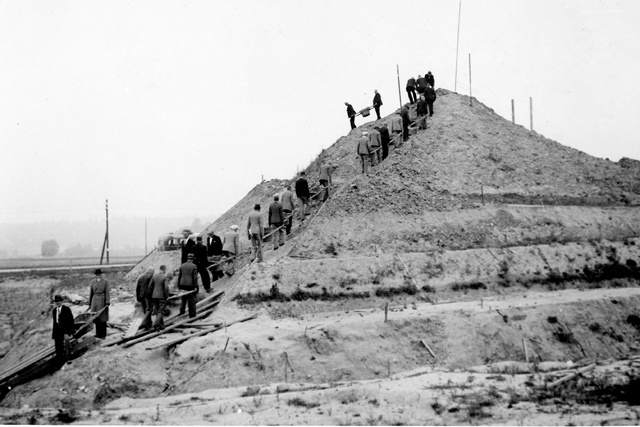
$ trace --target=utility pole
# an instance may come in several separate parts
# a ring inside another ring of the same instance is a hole
[[[511,100],[512,114],[512,122],[515,123],[515,112],[514,99]]]
[[[456,62],[455,73],[454,88],[454,92],[458,93],[457,92],[457,81],[458,61],[458,53],[459,43],[460,27],[461,7],[461,0],[459,2],[459,6],[458,27],[457,34],[456,55]]]
[[[103,262],[103,258],[105,254],[105,249],[106,251],[106,259],[107,259],[106,263],[109,264],[109,231],[108,208],[108,200],[107,198],[105,202],[106,220],[106,228],[105,237],[103,242],[103,246],[100,260],[100,264],[101,266]]]
[[[399,66],[397,63],[397,79],[399,95],[400,108],[402,108],[401,91],[400,81],[399,74]]]
[[[472,106],[472,87],[471,82],[472,84],[471,75],[471,56],[469,52],[469,77],[470,87],[469,85],[470,94],[469,96],[470,106]]]
[[[533,131],[533,122],[532,101],[532,97],[530,97],[530,130]]]

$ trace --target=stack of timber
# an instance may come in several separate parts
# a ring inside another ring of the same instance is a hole
[[[124,347],[128,347],[171,331],[178,328],[209,316],[220,302],[220,296],[224,294],[222,290],[203,299],[196,304],[196,316],[192,318],[188,318],[186,313],[181,315],[176,315],[165,319],[165,327],[162,331],[147,330],[139,331],[132,335],[128,336],[126,335],[121,338],[103,344],[104,348],[115,345],[121,345]]]
[[[4,397],[9,390],[18,385],[28,381],[38,376],[51,371],[58,367],[59,363],[56,357],[55,346],[51,345],[32,356],[8,369],[0,374],[0,400]],[[106,307],[87,318],[84,322],[76,331],[69,343],[70,351],[70,359],[74,354],[74,348],[81,336],[85,334],[93,322],[106,308]]]

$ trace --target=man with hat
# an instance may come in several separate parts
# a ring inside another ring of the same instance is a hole
[[[185,228],[182,232],[183,236],[183,240],[181,244],[181,263],[186,262],[188,253],[193,253],[193,249],[196,243],[190,238],[191,230]]]
[[[150,328],[151,321],[150,317],[147,317],[147,313],[151,311],[152,308],[150,303],[151,297],[148,297],[149,292],[148,291],[151,284],[152,277],[154,273],[154,267],[148,267],[143,274],[139,277],[137,281],[136,292],[136,300],[140,303],[144,317],[143,323],[139,326],[144,329]]]
[[[207,249],[202,243],[202,237],[197,235],[195,247],[193,247],[194,261],[197,267],[204,289],[207,293],[211,292],[210,280],[209,271],[207,268],[208,264]]]
[[[248,238],[251,240],[253,248],[253,259],[257,259],[259,263],[263,261],[262,248],[264,232],[264,229],[260,212],[261,207],[260,204],[255,204],[254,208],[254,212],[249,215],[247,226]]]
[[[368,134],[369,133],[363,130],[362,135],[358,140],[357,147],[357,152],[361,159],[362,173],[365,174],[368,172],[369,162],[369,158],[371,153],[371,149]]]
[[[75,324],[73,315],[70,308],[67,306],[62,304],[63,298],[59,295],[55,295],[54,298],[53,320],[52,337],[55,343],[55,348],[57,357],[60,364],[64,364],[69,356],[69,342],[71,338],[75,333]]]
[[[229,231],[226,232],[223,237],[223,246],[222,251],[227,260],[226,264],[224,268],[224,273],[231,277],[235,272],[235,264],[234,260],[236,256],[240,254],[240,244],[238,231],[237,231],[239,227],[236,225],[232,225]]]
[[[285,243],[285,230],[282,226],[284,222],[284,213],[282,205],[279,201],[279,197],[276,193],[273,198],[273,202],[269,206],[268,222],[270,227],[274,230],[273,233],[274,250],[279,249],[279,246],[283,246]]]
[[[198,273],[196,265],[194,263],[194,254],[191,253],[187,255],[187,261],[180,266],[178,280],[178,288],[183,291],[197,291],[181,297],[181,304],[179,314],[184,314],[186,310],[184,309],[188,306],[189,318],[192,318],[196,316],[196,296],[198,288]]]
[[[213,282],[224,276],[223,269],[219,263],[220,263],[222,256],[223,247],[222,240],[214,231],[209,231],[207,234],[207,253],[210,267],[213,263],[218,265],[209,268],[212,278],[212,282]]]
[[[106,338],[107,322],[109,318],[108,307],[110,304],[110,299],[109,284],[107,280],[102,277],[102,272],[99,268],[94,271],[96,278],[90,283],[89,310],[95,314],[104,308],[104,310],[94,321],[96,328],[96,338],[102,339]]]

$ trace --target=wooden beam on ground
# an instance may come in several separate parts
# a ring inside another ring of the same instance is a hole
[[[420,341],[425,347],[434,359],[436,359],[435,353],[432,350],[428,345],[422,338]]]
[[[164,330],[156,332],[151,333],[142,337],[129,341],[123,344],[123,347],[128,347],[155,337],[172,330],[182,325],[187,324],[194,321],[205,317],[211,314],[214,310],[214,308],[210,308],[212,309],[206,310],[192,318],[188,318],[165,328]]]
[[[194,293],[198,291],[197,290],[194,290],[190,291],[182,293],[170,297],[166,300],[168,301],[180,298]]]
[[[196,310],[201,309],[199,310],[207,309],[214,305],[219,303],[221,301],[211,301],[224,293],[224,291],[219,291],[211,295],[196,303]],[[117,340],[108,342],[103,344],[102,347],[107,347],[120,344],[129,341],[129,340],[138,338],[148,334],[152,333],[152,331],[142,331],[133,336],[128,338],[124,337]],[[165,320],[165,325],[170,326],[176,321],[186,319],[187,313],[180,315],[180,314],[169,317]]]
[[[129,327],[126,331],[124,335],[124,338],[128,338],[132,337],[137,334],[139,328],[142,323],[143,319],[144,318],[138,317],[132,321]]]
[[[234,321],[230,323],[227,323],[223,326],[219,326],[188,335],[181,337],[177,339],[146,348],[148,350],[152,350],[166,346],[171,346],[180,343],[189,339],[207,334],[225,328],[234,324],[244,322],[253,319],[257,317],[257,313],[252,315],[245,318]]]
[[[554,387],[567,381],[579,375],[587,372],[592,370],[596,367],[597,363],[592,364],[578,370],[573,373],[566,376],[549,384],[548,383],[548,388]]]

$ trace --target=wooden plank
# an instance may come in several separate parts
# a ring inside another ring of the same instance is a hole
[[[180,343],[189,339],[211,333],[227,327],[236,323],[239,323],[251,320],[257,317],[257,313],[242,319],[237,320],[227,324],[208,329],[195,333],[191,334],[166,342],[155,345],[156,346],[146,347],[146,350],[152,350],[167,346],[171,346]]]
[[[190,291],[182,293],[170,297],[166,300],[168,301],[180,298],[194,293],[198,291],[197,290],[194,290]]]
[[[435,353],[432,350],[422,338],[421,341],[421,342],[425,347],[434,359],[436,359]]]
[[[212,308],[199,314],[192,318],[185,319],[165,328],[164,330],[151,333],[142,337],[129,341],[123,344],[123,347],[128,347],[134,345],[138,343],[155,337],[172,330],[179,326],[186,324],[205,317],[209,315],[213,312],[215,308]]]
[[[562,378],[553,382],[548,385],[549,388],[554,387],[567,381],[581,374],[589,371],[594,369],[596,367],[596,363],[592,364],[579,370]]]
[[[124,338],[127,338],[132,337],[137,333],[140,326],[142,324],[143,318],[138,317],[133,320],[124,335]]]
[[[224,291],[219,291],[215,293],[202,300],[196,304],[196,310],[203,310],[207,309],[221,301],[211,301],[224,293]],[[117,340],[104,343],[101,347],[107,347],[120,344],[128,341],[132,339],[135,339],[154,332],[150,330],[148,331],[143,331],[139,332],[132,337],[128,338],[121,338]],[[165,326],[171,326],[175,321],[185,319],[187,315],[186,313],[182,315],[177,315],[171,316],[165,319]]]

